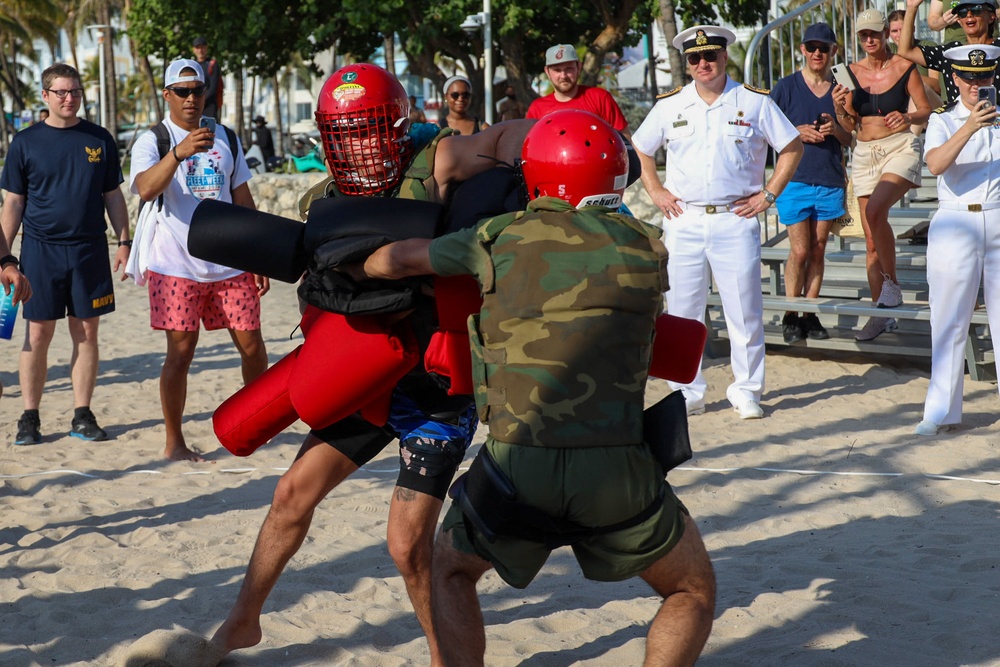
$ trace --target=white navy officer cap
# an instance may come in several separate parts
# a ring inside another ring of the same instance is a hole
[[[707,25],[702,25],[689,28],[678,34],[672,41],[672,45],[683,54],[694,53],[715,50],[725,50],[728,46],[736,41],[736,36],[732,31],[717,26]]]
[[[993,75],[1000,59],[1000,47],[987,44],[975,44],[954,47],[946,50],[943,54],[951,66],[953,72],[961,78],[970,80],[987,78]]]

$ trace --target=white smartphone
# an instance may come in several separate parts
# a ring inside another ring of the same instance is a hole
[[[847,64],[836,64],[831,68],[836,82],[837,83],[851,91],[855,90],[855,84],[849,72]]]

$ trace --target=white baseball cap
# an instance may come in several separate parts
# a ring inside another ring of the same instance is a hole
[[[191,59],[179,59],[170,63],[167,69],[164,82],[164,87],[166,88],[178,83],[189,82],[193,82],[205,83],[203,71],[200,64],[196,61]],[[196,73],[182,76],[180,73],[186,69],[191,69]]]

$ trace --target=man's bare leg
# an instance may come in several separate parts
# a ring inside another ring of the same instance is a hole
[[[165,437],[166,441],[164,455],[171,460],[205,461],[204,459],[187,447],[181,428],[181,424],[185,405],[188,380],[188,373],[199,337],[199,331],[176,331],[166,330],[167,350],[160,378],[160,397],[165,426]]]
[[[428,641],[432,667],[440,667],[444,665],[433,630],[431,603],[431,565],[434,546],[434,534],[443,502],[434,496],[397,486],[390,505],[387,540],[390,554],[402,576],[414,611]]]
[[[259,532],[237,600],[222,625],[211,639],[227,653],[233,650],[253,646],[261,641],[260,617],[263,605],[289,560],[299,549],[308,532],[315,508],[325,496],[358,468],[348,457],[310,434],[303,444],[301,454],[278,482],[270,509]]]
[[[708,639],[714,618],[715,604],[715,578],[711,563],[695,523],[689,516],[685,515],[685,533],[674,548],[640,575],[664,600],[648,631],[645,662],[646,667],[677,667],[694,665]]]
[[[80,319],[69,315],[68,323],[72,344],[71,373],[72,385],[74,396],[74,407],[89,407],[96,384],[99,362],[98,333],[100,318],[96,317]]]
[[[244,385],[250,383],[268,369],[268,359],[265,344],[260,330],[242,331],[229,329],[230,335],[241,357],[241,368]]]
[[[486,645],[484,624],[476,588],[477,582],[493,565],[477,556],[463,553],[453,547],[451,530],[439,534],[435,543],[432,577],[433,589],[432,604],[434,629],[437,642],[444,664],[450,667],[483,666]]]
[[[25,339],[19,361],[19,380],[21,388],[24,410],[38,410],[47,376],[47,354],[55,329],[56,320],[41,321],[27,320]]]

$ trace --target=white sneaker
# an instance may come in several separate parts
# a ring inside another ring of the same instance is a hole
[[[877,303],[877,307],[882,308],[895,308],[903,304],[901,288],[898,283],[891,280],[887,275],[883,274],[884,280],[881,292]]]
[[[941,427],[936,423],[930,420],[925,419],[918,424],[915,429],[915,434],[923,436],[932,436],[937,434]]]
[[[893,318],[871,317],[859,333],[854,338],[859,341],[869,341],[874,339],[883,333],[895,331],[897,327],[897,321]]]
[[[764,412],[758,403],[754,401],[750,401],[738,406],[734,406],[734,410],[739,414],[741,419],[744,420],[760,419],[764,417]]]

